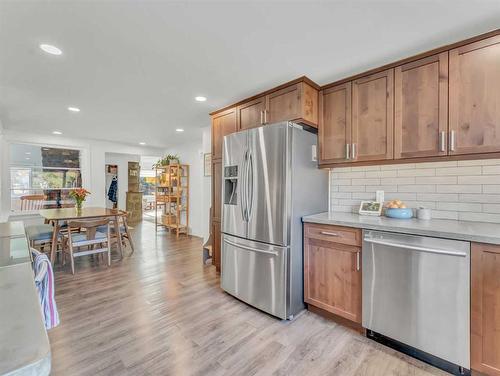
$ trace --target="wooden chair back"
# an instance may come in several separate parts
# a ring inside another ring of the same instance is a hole
[[[39,210],[44,208],[46,197],[46,196],[42,194],[43,195],[25,195],[20,197],[21,203],[21,211],[35,210]]]
[[[109,224],[110,220],[107,218],[96,220],[73,220],[68,223],[68,231],[70,234],[72,229],[86,229],[87,240],[94,240],[95,238],[97,227],[104,225],[108,226],[106,233],[107,235],[109,231]]]

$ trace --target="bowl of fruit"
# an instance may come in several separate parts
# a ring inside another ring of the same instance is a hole
[[[408,219],[413,217],[413,210],[405,205],[402,201],[398,200],[393,200],[385,203],[385,216],[392,218],[403,219]]]

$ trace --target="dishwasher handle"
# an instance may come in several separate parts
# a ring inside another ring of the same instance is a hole
[[[396,243],[392,243],[392,242],[365,237],[364,240],[365,242],[370,243],[400,248],[418,251],[422,252],[453,256],[462,257],[467,257],[467,253],[463,252],[456,252],[425,247],[415,246],[407,244]]]

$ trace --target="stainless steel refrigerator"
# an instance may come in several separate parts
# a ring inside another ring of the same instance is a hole
[[[221,285],[224,290],[250,305],[283,319],[290,319],[304,308],[303,295],[303,257],[302,216],[328,210],[328,171],[318,169],[314,154],[317,142],[317,136],[299,125],[289,122],[282,122],[232,134],[224,137],[223,147]]]

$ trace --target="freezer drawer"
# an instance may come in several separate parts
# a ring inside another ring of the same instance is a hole
[[[470,243],[458,241],[375,231],[363,231],[362,267],[363,273],[362,280],[363,292],[362,321],[364,327],[455,364],[470,369],[470,335],[469,325],[470,315]]]
[[[241,300],[257,308],[283,319],[287,319],[287,270],[288,248],[270,245],[238,238],[223,233],[221,257],[221,287],[227,292]]]

